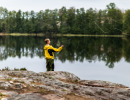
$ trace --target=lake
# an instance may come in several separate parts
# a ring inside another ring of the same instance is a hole
[[[59,53],[55,53],[55,71],[66,71],[74,74],[80,78],[80,79],[91,80],[101,80],[108,81],[116,83],[123,84],[130,87],[130,38],[113,37],[49,37],[53,46],[57,48],[59,46],[63,44],[64,46],[63,50]],[[0,36],[0,67],[1,69],[7,67],[11,69],[18,68],[22,68],[24,67],[28,69],[26,70],[37,72],[45,72],[46,70],[46,61],[44,57],[44,52],[43,48],[45,44],[43,40],[47,37],[33,36]]]

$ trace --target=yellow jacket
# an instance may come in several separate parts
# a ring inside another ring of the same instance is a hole
[[[45,45],[44,48],[45,55],[45,59],[54,59],[54,53],[52,52],[58,52],[62,50],[62,47],[57,48],[59,49],[52,47],[52,45]]]

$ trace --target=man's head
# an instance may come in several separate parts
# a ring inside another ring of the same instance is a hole
[[[46,40],[45,38],[45,43],[49,45],[50,43],[51,42],[49,38],[47,38]]]

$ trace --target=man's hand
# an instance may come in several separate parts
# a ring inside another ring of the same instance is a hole
[[[64,47],[64,45],[60,46],[63,47]]]

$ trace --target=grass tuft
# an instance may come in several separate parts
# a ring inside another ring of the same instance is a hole
[[[26,68],[22,68],[18,69],[19,68],[14,68],[13,70],[7,67],[6,67],[1,70],[3,71],[27,71],[27,69]]]
[[[11,78],[7,78],[6,81],[11,81],[13,79]]]
[[[20,68],[21,71],[27,71],[27,69],[25,68]]]

